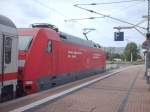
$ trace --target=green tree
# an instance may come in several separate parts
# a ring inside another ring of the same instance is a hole
[[[138,53],[139,51],[137,46],[136,43],[132,42],[131,42],[127,44],[124,51],[124,58],[128,61],[132,60],[131,59],[131,53],[132,55],[133,59],[132,57],[133,61],[136,61],[138,57]]]

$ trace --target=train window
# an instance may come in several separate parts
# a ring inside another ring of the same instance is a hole
[[[48,40],[47,47],[47,51],[48,53],[52,51],[52,41],[50,40]]]
[[[32,39],[32,37],[30,36],[19,36],[19,50],[23,50],[27,51],[29,49]]]
[[[99,48],[102,48],[100,47],[102,46],[98,45]]]
[[[97,46],[98,45],[94,44],[94,47],[97,48]]]
[[[68,38],[64,35],[60,34],[60,37],[64,39],[66,39]]]
[[[11,62],[11,53],[12,45],[12,41],[11,37],[6,37],[5,40],[5,51],[4,49],[5,57],[5,62],[6,64],[10,64]]]

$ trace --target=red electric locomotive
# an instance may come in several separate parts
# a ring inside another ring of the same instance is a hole
[[[1,15],[0,16],[0,102],[8,100],[13,98],[14,97],[15,97],[17,81],[18,63],[18,36],[16,27],[12,21],[6,17]]]
[[[25,94],[30,94],[38,91],[43,90],[59,85],[72,81],[79,79],[96,74],[97,73],[104,72],[106,64],[105,63],[105,54],[101,47],[93,42],[88,40],[84,40],[58,31],[58,30],[55,26],[48,24],[32,24],[33,28],[28,28],[18,29],[19,37],[19,71],[18,80],[20,89],[18,93],[19,94],[23,93],[23,90]]]

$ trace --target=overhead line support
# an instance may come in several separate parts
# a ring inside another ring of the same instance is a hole
[[[111,19],[114,20],[124,23],[134,26],[135,26],[142,29],[146,30],[146,28],[136,25],[126,21],[113,17],[100,13],[93,10],[92,10],[78,6],[77,4],[73,5],[76,7],[90,12],[93,13],[106,17]]]

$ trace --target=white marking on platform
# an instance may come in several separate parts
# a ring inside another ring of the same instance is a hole
[[[87,86],[92,84],[96,82],[109,77],[118,73],[127,69],[131,67],[132,66],[128,67],[122,69],[109,74],[104,76],[100,76],[100,77],[87,82],[72,88],[66,90],[51,96],[45,98],[34,102],[29,104],[22,107],[20,107],[9,112],[22,112],[35,107],[47,102],[51,101],[63,96],[75,91]]]

